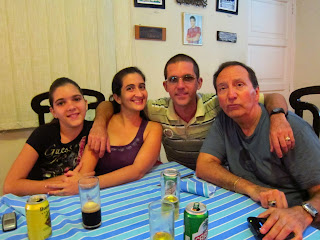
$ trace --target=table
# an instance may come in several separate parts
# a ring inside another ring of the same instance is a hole
[[[194,172],[193,171],[175,162],[170,162],[155,167],[141,179],[137,181],[119,186],[101,190],[102,225],[98,229],[92,230],[86,230],[82,226],[79,195],[65,197],[51,196],[48,197],[50,208],[53,234],[49,239],[115,239],[119,240],[130,239],[149,239],[148,204],[152,201],[160,199],[160,172],[167,168],[175,168],[179,170],[182,177]],[[180,204],[180,214],[179,218],[175,223],[175,239],[182,240],[184,228],[183,223],[183,212],[186,206],[190,202],[199,201],[205,203],[209,211],[209,230],[208,239],[234,239],[238,240],[249,239],[255,239],[248,227],[246,219],[250,216],[256,216],[265,210],[256,203],[246,196],[239,194],[218,187],[213,198],[207,198],[182,192]],[[0,216],[6,213],[14,210],[17,214],[17,220],[18,228],[13,231],[4,233],[0,229],[0,239],[27,239],[27,230],[24,207],[28,196],[20,197],[10,194],[1,197],[0,202]],[[320,239],[320,231],[312,227],[308,227],[304,233],[304,239]]]

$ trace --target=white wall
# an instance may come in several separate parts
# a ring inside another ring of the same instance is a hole
[[[141,68],[147,78],[147,87],[150,98],[157,98],[167,95],[162,86],[162,81],[164,80],[163,71],[165,64],[169,58],[179,53],[184,53],[193,57],[198,63],[200,67],[200,75],[204,78],[204,83],[200,92],[214,92],[212,81],[212,77],[219,64],[228,60],[237,60],[245,62],[247,58],[247,10],[245,2],[239,4],[239,15],[235,15],[216,12],[215,1],[209,1],[206,8],[187,5],[180,5],[173,1],[166,1],[166,9],[138,8],[132,7],[132,14],[131,18],[132,24],[132,30],[134,25],[150,26],[166,28],[167,41],[133,40],[133,64]],[[203,46],[183,45],[183,12],[198,14],[203,16],[203,24],[202,28]],[[238,38],[237,43],[233,43],[217,42],[216,37],[217,31],[236,32]]]
[[[25,143],[26,140],[31,133],[33,129],[23,129],[25,130],[5,131],[1,132],[0,135],[0,160],[1,164],[0,173],[0,195],[2,195],[2,189],[5,177],[6,177],[7,173],[11,166],[11,165],[16,158],[20,152],[20,151]]]
[[[307,86],[320,85],[320,78],[319,74],[320,64],[320,33],[318,30],[318,25],[320,22],[320,0],[297,0],[296,15],[296,51],[295,62],[294,85],[294,89],[302,88]],[[315,104],[320,108],[320,100],[319,95],[312,95],[301,98]],[[308,121],[308,122],[312,123],[312,118],[310,113],[306,112],[304,116]]]
[[[117,0],[113,1],[113,5],[115,25],[116,50],[117,60],[116,64],[118,70],[131,64],[140,68],[145,74],[147,78],[147,87],[150,98],[157,98],[167,95],[162,86],[163,76],[163,69],[167,60],[174,55],[178,53],[184,53],[194,57],[200,67],[200,74],[204,79],[204,83],[201,90],[203,92],[215,92],[212,83],[212,76],[219,64],[227,60],[237,60],[245,62],[247,57],[247,11],[246,4],[241,2],[239,6],[239,15],[233,15],[217,12],[215,10],[215,1],[209,0],[206,8],[177,4],[176,1],[166,1],[166,9],[138,8],[134,8],[131,0]],[[0,177],[0,194],[2,194],[2,185],[7,172],[20,151],[27,138],[31,134],[31,129],[25,130],[1,132],[0,137],[1,174]],[[194,13],[203,15],[203,46],[182,45],[182,12]],[[167,29],[167,39],[165,42],[157,41],[134,40],[134,25],[162,27]],[[237,43],[226,43],[216,41],[216,31],[224,31],[237,33],[238,39]],[[106,97],[111,93],[111,79],[107,79],[102,85],[102,90]],[[110,9],[106,9],[106,14],[110,14]],[[106,45],[111,42],[106,40]]]

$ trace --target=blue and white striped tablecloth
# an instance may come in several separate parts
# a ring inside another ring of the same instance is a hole
[[[49,239],[115,239],[119,240],[130,239],[140,240],[141,239],[149,239],[148,204],[152,201],[160,199],[160,171],[167,168],[175,168],[179,170],[182,176],[192,173],[193,171],[176,163],[172,162],[157,166],[141,180],[115,187],[101,190],[102,225],[98,229],[92,230],[87,230],[82,227],[82,223],[79,196],[62,197],[52,196],[48,197],[50,208],[53,234]],[[190,202],[199,201],[205,203],[209,211],[209,230],[208,239],[214,239],[218,240],[227,239],[234,239],[238,240],[249,239],[255,239],[248,227],[246,219],[250,216],[256,216],[265,210],[246,196],[229,191],[221,188],[217,188],[214,198],[207,198],[182,192],[180,204],[180,217],[175,223],[175,239],[179,240],[183,240],[183,212],[186,206]],[[0,197],[0,217],[5,213],[15,211],[17,215],[18,228],[13,231],[4,233],[0,229],[0,239],[27,239],[27,230],[24,207],[28,197],[19,197],[9,194]],[[304,234],[304,239],[320,239],[320,232],[314,228],[308,227]]]

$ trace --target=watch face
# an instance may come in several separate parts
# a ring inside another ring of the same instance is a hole
[[[276,108],[272,110],[272,113],[284,113],[284,109],[280,108]]]
[[[276,108],[272,110],[270,114],[271,115],[275,114],[282,113],[286,115],[286,114],[283,108]]]

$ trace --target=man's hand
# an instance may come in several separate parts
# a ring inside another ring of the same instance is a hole
[[[105,153],[106,149],[109,153],[111,152],[109,138],[108,136],[106,124],[102,124],[95,121],[90,131],[88,139],[88,145],[91,150],[97,153],[99,153],[99,157],[102,158]]]
[[[278,114],[274,114],[270,116],[270,131],[269,135],[270,147],[270,151],[272,152],[276,151],[275,152],[279,158],[282,158],[284,153],[285,155],[289,150],[294,148],[295,144],[295,141],[292,129],[286,118],[284,114],[280,113]]]
[[[266,208],[270,208],[269,203],[271,201],[275,201],[276,203],[277,204],[273,207],[280,208],[288,208],[288,204],[284,193],[276,189],[272,189],[259,186],[256,186],[252,192],[249,195],[251,198],[252,199],[257,202],[260,202],[262,207]]]
[[[311,215],[306,212],[301,206],[297,206],[285,209],[271,208],[261,214],[257,217],[263,218],[267,218],[267,220],[261,228],[260,232],[267,235],[262,240],[268,240],[275,239],[280,240],[284,239],[293,231],[295,235],[294,240],[302,239],[302,235],[304,231],[311,223],[313,219],[312,219]]]

